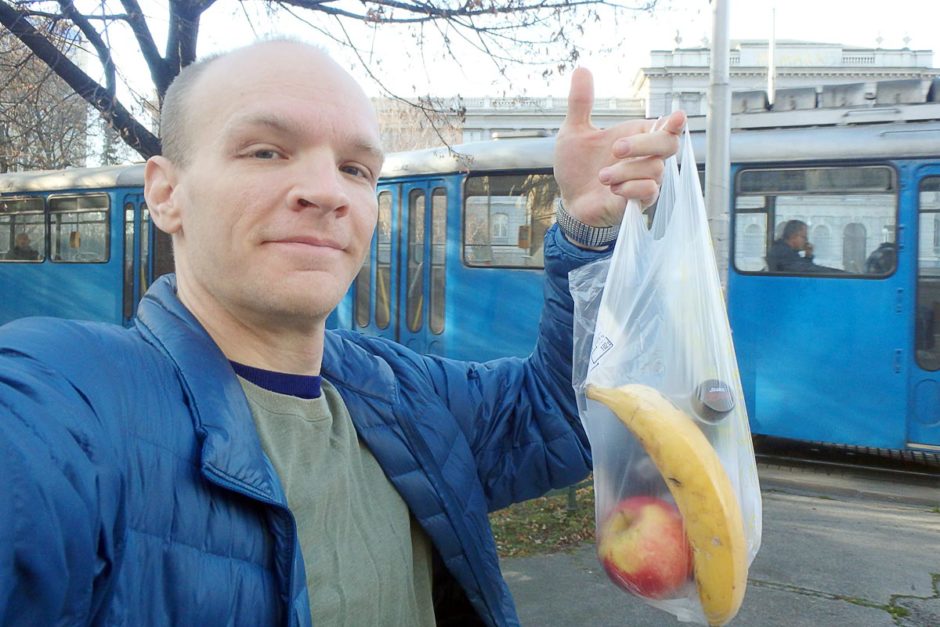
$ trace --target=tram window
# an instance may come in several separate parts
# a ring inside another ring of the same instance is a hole
[[[148,265],[150,245],[151,221],[149,210],[144,202],[141,206],[141,223],[140,246],[140,291],[142,296],[149,288],[150,284],[150,275]]]
[[[45,258],[45,226],[43,198],[39,197],[0,198],[0,261],[39,262]]]
[[[411,191],[409,195],[408,226],[407,273],[406,277],[407,285],[406,301],[407,325],[410,331],[418,331],[423,323],[424,281],[424,252],[426,240],[425,225],[425,212],[426,196],[423,190],[416,189]]]
[[[916,359],[921,368],[932,371],[940,370],[940,307],[940,234],[940,177],[929,177],[922,181],[919,191],[918,252],[917,306],[915,314],[915,337]]]
[[[109,198],[107,194],[91,194],[78,196],[54,197],[49,199],[51,238],[51,255],[54,262],[79,263],[107,262],[109,258]]]
[[[443,332],[445,316],[445,271],[447,234],[446,229],[447,197],[445,188],[436,188],[432,191],[431,204],[431,281],[429,317],[429,326],[432,333],[439,334]]]
[[[390,300],[391,288],[391,254],[392,232],[392,194],[386,190],[378,195],[378,219],[376,233],[376,255],[375,318],[376,324],[381,330],[389,326],[391,314],[391,304]]]
[[[489,267],[542,268],[544,264],[543,235],[554,222],[555,203],[560,199],[557,186],[551,174],[534,173],[526,174],[473,176],[467,179],[465,190],[463,237],[463,260],[468,266]]]
[[[842,277],[849,276],[885,276],[894,272],[896,261],[894,250],[897,209],[897,189],[894,169],[886,166],[846,166],[838,167],[760,169],[743,170],[737,175],[734,223],[734,266],[739,272]],[[806,224],[806,238],[812,246],[812,263],[805,261],[806,252],[795,249],[796,241],[784,242],[783,230],[792,220]],[[776,267],[769,268],[767,258],[772,255],[777,258]]]
[[[371,279],[370,275],[371,267],[371,255],[366,255],[361,266],[356,278],[355,285],[355,304],[354,302],[356,322],[359,327],[367,327],[370,320],[370,308],[371,302],[370,298],[371,284]]]
[[[134,271],[133,267],[134,255],[133,247],[134,237],[134,204],[129,202],[124,204],[124,231],[125,235],[124,248],[124,271],[123,310],[124,318],[129,319],[133,312],[134,300],[133,285]]]

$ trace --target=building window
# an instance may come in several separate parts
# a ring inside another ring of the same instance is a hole
[[[864,271],[865,260],[867,256],[866,251],[867,234],[865,226],[860,223],[851,223],[846,225],[843,237],[843,268],[851,272],[858,273]]]
[[[504,213],[495,213],[491,219],[491,236],[492,240],[505,240],[508,236],[508,226],[509,222],[508,215]]]

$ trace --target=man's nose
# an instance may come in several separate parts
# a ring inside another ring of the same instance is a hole
[[[296,169],[296,180],[288,196],[289,207],[293,210],[298,211],[310,209],[318,209],[324,212],[342,211],[346,209],[349,201],[344,182],[343,175],[332,157],[327,155],[319,155]]]

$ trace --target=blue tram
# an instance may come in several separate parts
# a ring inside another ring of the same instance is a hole
[[[143,197],[143,165],[36,172],[0,175],[0,287],[4,295],[0,307],[0,323],[23,316],[48,315],[129,324],[136,310],[136,304],[155,276],[172,270],[172,255],[168,237],[153,228]]]
[[[933,91],[920,103],[735,113],[732,122],[732,171],[727,288],[728,308],[752,429],[754,434],[882,448],[940,451],[940,106]],[[558,191],[551,172],[553,138],[500,140],[389,156],[378,189],[378,221],[370,252],[348,294],[330,318],[329,325],[392,338],[420,352],[477,360],[528,354],[534,340],[541,301],[542,237],[553,221]],[[0,323],[19,316],[41,314],[129,322],[142,290],[173,264],[167,238],[152,228],[141,193],[142,166],[0,176]],[[766,252],[790,219],[806,223],[819,269],[811,272],[770,272]],[[32,260],[10,259],[19,232],[27,232],[39,255]],[[703,119],[690,118],[697,157],[705,158]]]

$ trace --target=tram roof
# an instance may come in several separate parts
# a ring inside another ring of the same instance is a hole
[[[770,122],[766,113],[756,120],[746,120],[734,115],[732,126],[731,146],[732,160],[739,163],[762,163],[825,160],[831,161],[888,158],[919,158],[940,156],[940,105],[930,105],[932,119],[908,119],[896,107],[880,111],[869,108],[858,110],[842,110],[838,116],[828,116],[822,125],[774,128],[764,126]],[[554,137],[546,138],[517,138],[469,143],[446,148],[438,148],[390,154],[381,173],[383,177],[401,177],[435,173],[443,174],[465,171],[492,171],[522,168],[552,168]],[[699,163],[704,163],[706,151],[704,127],[704,117],[690,118],[694,152]],[[792,122],[792,118],[778,116],[777,123]]]
[[[20,192],[61,191],[75,189],[86,189],[124,187],[142,187],[144,164],[139,164],[90,168],[73,168],[62,170],[45,170],[4,174],[0,175],[0,193]]]

